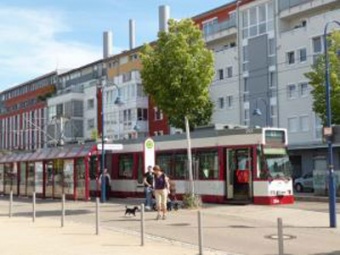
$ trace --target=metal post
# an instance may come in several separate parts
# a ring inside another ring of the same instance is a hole
[[[11,189],[10,194],[9,209],[9,218],[13,217],[12,216],[13,201],[13,192]]]
[[[104,92],[104,86],[106,86],[102,83],[101,91],[102,95],[102,108],[101,112],[102,124],[102,128],[101,141],[102,145],[101,156],[101,177],[102,175],[101,182],[101,201],[104,203],[106,200],[106,190],[104,170],[105,159],[104,140],[104,97],[105,99]]]
[[[203,239],[202,222],[202,214],[200,209],[198,212],[198,235],[199,251],[199,255],[203,255]]]
[[[331,228],[336,228],[337,223],[336,222],[336,193],[335,184],[333,160],[333,154],[332,137],[328,135],[327,139],[328,147],[328,158],[329,180],[329,203],[330,225]],[[331,105],[331,101],[330,97],[331,91],[330,79],[329,68],[328,44],[327,37],[327,31],[329,24],[334,23],[340,26],[340,22],[333,20],[334,21],[327,22],[324,29],[324,39],[325,61],[325,78],[326,100],[326,105],[327,123],[326,127],[331,128],[332,122]]]
[[[99,197],[96,197],[96,235],[99,235],[99,220],[100,222],[99,207],[100,201]]]
[[[32,221],[35,222],[36,214],[36,194],[34,191],[32,194],[32,198],[33,202],[32,200],[33,205],[32,210],[33,210],[32,217]]]
[[[65,195],[63,192],[62,197],[62,207],[61,222],[61,227],[64,227],[65,219]]]
[[[145,227],[144,214],[145,208],[144,210],[144,205],[142,202],[141,207],[141,246],[144,246],[145,241],[144,243],[145,238],[144,240],[145,234]]]
[[[284,255],[284,251],[283,234],[283,230],[282,219],[280,218],[277,219],[278,225],[278,247],[279,255]]]

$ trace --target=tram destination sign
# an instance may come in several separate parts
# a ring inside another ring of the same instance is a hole
[[[104,150],[110,150],[114,151],[115,150],[122,150],[123,148],[123,144],[104,144]],[[100,142],[98,145],[97,143],[97,148],[98,150],[102,150],[102,145]]]

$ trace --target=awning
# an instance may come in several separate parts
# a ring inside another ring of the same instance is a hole
[[[96,144],[90,143],[92,144],[78,145],[66,146],[62,147],[48,148],[41,149],[34,152],[26,152],[14,153],[0,156],[0,163],[26,162],[31,161],[40,161],[57,159],[76,158],[85,157],[91,153],[96,149]]]

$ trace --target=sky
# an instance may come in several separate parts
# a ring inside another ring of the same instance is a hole
[[[118,53],[129,48],[129,19],[135,20],[136,28],[136,47],[157,38],[158,24],[158,6],[167,4],[170,8],[170,17],[176,19],[192,17],[230,2],[232,0],[30,0],[0,0],[0,92],[4,90],[58,69],[70,69],[85,65],[102,58],[102,32],[111,30],[113,34],[113,54]]]

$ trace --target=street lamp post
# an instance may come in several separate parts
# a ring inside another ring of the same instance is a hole
[[[269,109],[268,104],[264,98],[257,98],[256,101],[256,107],[253,112],[253,115],[256,116],[261,116],[262,114],[261,110],[258,107],[258,100],[260,100],[264,103],[265,107],[265,120],[267,128],[269,125],[270,127],[269,113]]]
[[[332,137],[327,135],[328,151],[328,158],[329,180],[329,203],[330,225],[331,228],[336,228],[336,197],[335,180],[334,175],[333,156],[333,152]],[[327,120],[326,127],[330,129],[332,121],[331,110],[331,102],[330,98],[331,88],[330,84],[329,63],[328,48],[327,33],[328,27],[331,23],[335,23],[340,26],[340,22],[334,20],[326,23],[324,30],[324,37],[325,65],[325,78],[326,100],[326,114]]]
[[[102,175],[101,182],[101,201],[104,203],[106,200],[106,179],[104,174],[105,164],[105,152],[104,145],[105,141],[104,132],[104,98],[105,100],[104,92],[104,88],[107,86],[114,86],[117,90],[118,95],[114,103],[115,104],[119,106],[123,104],[122,100],[121,100],[119,87],[114,83],[106,84],[106,82],[101,84],[102,101],[101,114],[102,127],[101,146],[102,144],[101,153],[101,177]]]

